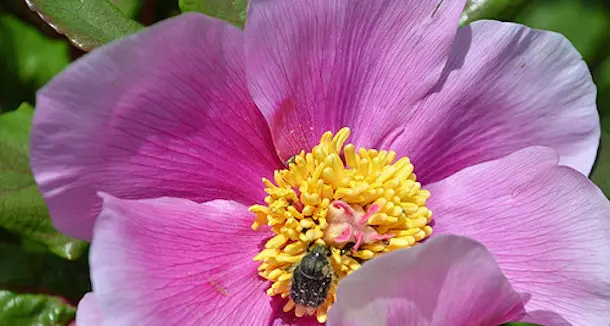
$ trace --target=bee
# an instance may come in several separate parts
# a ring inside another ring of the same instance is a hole
[[[312,308],[316,308],[324,303],[333,280],[333,272],[328,255],[331,253],[324,246],[316,245],[304,256],[296,267],[293,272],[290,293],[291,298],[296,304]]]

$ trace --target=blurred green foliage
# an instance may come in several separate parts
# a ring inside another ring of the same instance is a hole
[[[32,108],[25,103],[35,104],[35,92],[83,52],[71,45],[67,39],[50,28],[35,14],[28,10],[23,0],[3,0],[0,4],[0,81],[0,112],[13,111],[0,117],[0,325],[64,325],[74,317],[74,304],[91,288],[88,277],[87,244],[64,236],[54,230],[43,202],[31,175],[28,163],[28,137]],[[471,0],[462,17],[463,24],[480,19],[494,19],[519,22],[535,28],[551,30],[564,34],[575,46],[589,65],[598,88],[598,106],[602,123],[602,135],[599,157],[591,178],[610,196],[610,0]],[[226,20],[240,28],[244,25],[247,0],[167,0],[161,1],[139,0],[32,0],[39,13],[56,26],[83,49],[89,49],[134,32],[147,25],[184,11],[198,11]]]
[[[70,238],[56,231],[52,225],[46,206],[40,194],[29,167],[29,134],[31,121],[33,113],[33,108],[27,104],[23,104],[17,110],[0,115],[0,227],[47,246],[51,252],[70,260],[78,258],[86,249],[88,243]]]
[[[131,18],[133,18],[137,16],[141,8],[144,3],[144,0],[111,0],[109,1],[113,4],[127,16]]]
[[[534,28],[549,30],[561,33],[567,37],[579,51],[583,57],[590,65],[595,63],[599,55],[607,55],[604,50],[599,47],[610,37],[610,16],[603,10],[603,6],[599,3],[588,1],[583,2],[571,0],[557,0],[551,1],[532,2],[521,12],[515,17],[515,21],[525,24]]]
[[[52,77],[70,63],[70,46],[63,40],[50,39],[41,33],[36,27],[8,14],[0,13],[0,51],[2,58],[0,65],[2,87],[0,87],[0,112],[7,111],[15,108],[24,101],[33,103],[35,91],[43,85]]]
[[[67,261],[43,251],[44,248],[37,248],[35,243],[30,243],[21,239],[14,239],[15,235],[5,235],[4,241],[0,245],[0,283],[0,288],[20,292],[27,292],[59,295],[71,304],[76,304],[83,294],[90,290],[90,285],[86,255],[75,261]]]

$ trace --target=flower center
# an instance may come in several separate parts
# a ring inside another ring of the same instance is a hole
[[[273,283],[267,292],[270,296],[279,295],[288,300],[284,307],[285,313],[293,309],[298,317],[316,314],[318,322],[325,323],[328,310],[335,300],[335,289],[340,280],[357,269],[366,261],[386,252],[411,247],[431,234],[431,211],[424,205],[431,194],[417,182],[410,160],[406,156],[395,161],[396,152],[361,148],[356,150],[353,144],[344,145],[350,133],[349,128],[343,128],[334,135],[330,131],[323,134],[319,143],[308,154],[303,151],[289,160],[287,169],[274,171],[274,182],[263,177],[266,192],[265,205],[252,205],[249,210],[257,215],[252,230],[267,224],[276,235],[266,242],[265,247],[253,260],[262,262],[259,268],[259,275]]]

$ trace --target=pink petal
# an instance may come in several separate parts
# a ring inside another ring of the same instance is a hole
[[[599,119],[596,107],[596,89],[587,66],[577,51],[564,36],[552,32],[533,30],[521,25],[491,21],[480,21],[459,30],[445,74],[434,93],[418,104],[413,115],[408,116],[403,137],[387,143],[387,147],[409,156],[413,160],[418,178],[427,183],[440,180],[465,167],[505,156],[515,151],[529,146],[542,145],[553,148],[560,154],[560,164],[572,167],[585,174],[589,173],[595,159],[600,133]]]
[[[282,158],[287,158],[303,149],[310,149],[325,130],[337,131],[340,127],[347,126],[354,128],[352,139],[356,144],[374,144],[383,139],[397,137],[402,126],[399,117],[405,115],[405,108],[424,96],[435,84],[447,59],[465,0],[444,1],[436,0],[387,0],[365,1],[331,0],[287,1],[283,0],[252,0],[246,30],[247,69],[252,96],[270,124],[274,140]]]
[[[96,300],[93,293],[89,292],[90,293],[85,294],[79,303],[77,308],[75,324],[77,326],[101,326],[102,322]]]
[[[566,167],[557,166],[557,157],[551,149],[540,147],[532,147],[515,153],[505,158],[467,168],[440,182],[427,186],[432,195],[428,204],[434,215],[433,237],[442,234],[456,234],[470,237],[484,244],[493,254],[504,273],[516,290],[529,297],[526,307],[527,311],[541,317],[553,313],[575,325],[610,325],[610,319],[610,236],[610,203],[598,188],[579,172]],[[537,322],[547,325],[556,325],[547,319],[538,319]]]
[[[269,237],[270,233],[252,231],[250,225],[254,217],[245,206],[234,202],[218,200],[200,204],[182,199],[167,198],[131,201],[104,195],[104,207],[96,224],[90,260],[93,286],[106,325],[121,326],[145,325],[149,326],[228,325],[268,325],[272,320],[271,298],[264,293],[270,284],[257,275],[258,262],[253,261],[253,257],[263,248],[265,239]]]
[[[382,255],[363,265],[361,269],[351,274],[340,282],[337,292],[337,301],[330,310],[328,322],[328,326],[353,325],[484,325],[498,325],[521,318],[525,314],[520,295],[514,291],[492,256],[480,243],[464,237],[445,235],[433,239],[411,249],[398,251]]]
[[[101,203],[95,191],[104,191],[123,198],[133,199],[170,196],[202,201],[214,199],[230,199],[246,204],[263,200],[264,195],[261,176],[272,176],[273,169],[281,165],[274,150],[266,122],[248,95],[245,79],[242,31],[225,23],[199,14],[187,14],[160,23],[136,35],[96,50],[76,62],[39,92],[32,136],[32,167],[56,225],[61,231],[82,239],[90,239],[95,218],[99,212]]]

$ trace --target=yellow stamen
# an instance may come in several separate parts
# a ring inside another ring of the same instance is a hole
[[[297,317],[315,314],[319,322],[325,323],[328,310],[335,300],[337,283],[344,277],[361,267],[364,262],[386,252],[411,247],[428,237],[432,231],[430,225],[432,214],[425,204],[430,195],[416,180],[413,166],[406,156],[395,161],[396,153],[392,151],[357,148],[351,144],[344,145],[350,133],[349,128],[343,128],[334,135],[329,131],[323,134],[319,143],[309,152],[303,151],[290,159],[287,168],[275,171],[273,180],[263,179],[267,196],[264,204],[251,206],[250,211],[257,215],[251,227],[255,230],[267,224],[276,235],[267,241],[263,250],[253,258],[260,262],[259,275],[273,283],[267,292],[270,296],[279,295],[288,301],[282,309],[286,312],[294,310]],[[298,304],[290,296],[293,271],[314,243],[326,247],[329,252],[329,260],[333,273],[333,280],[324,303],[315,308]]]

